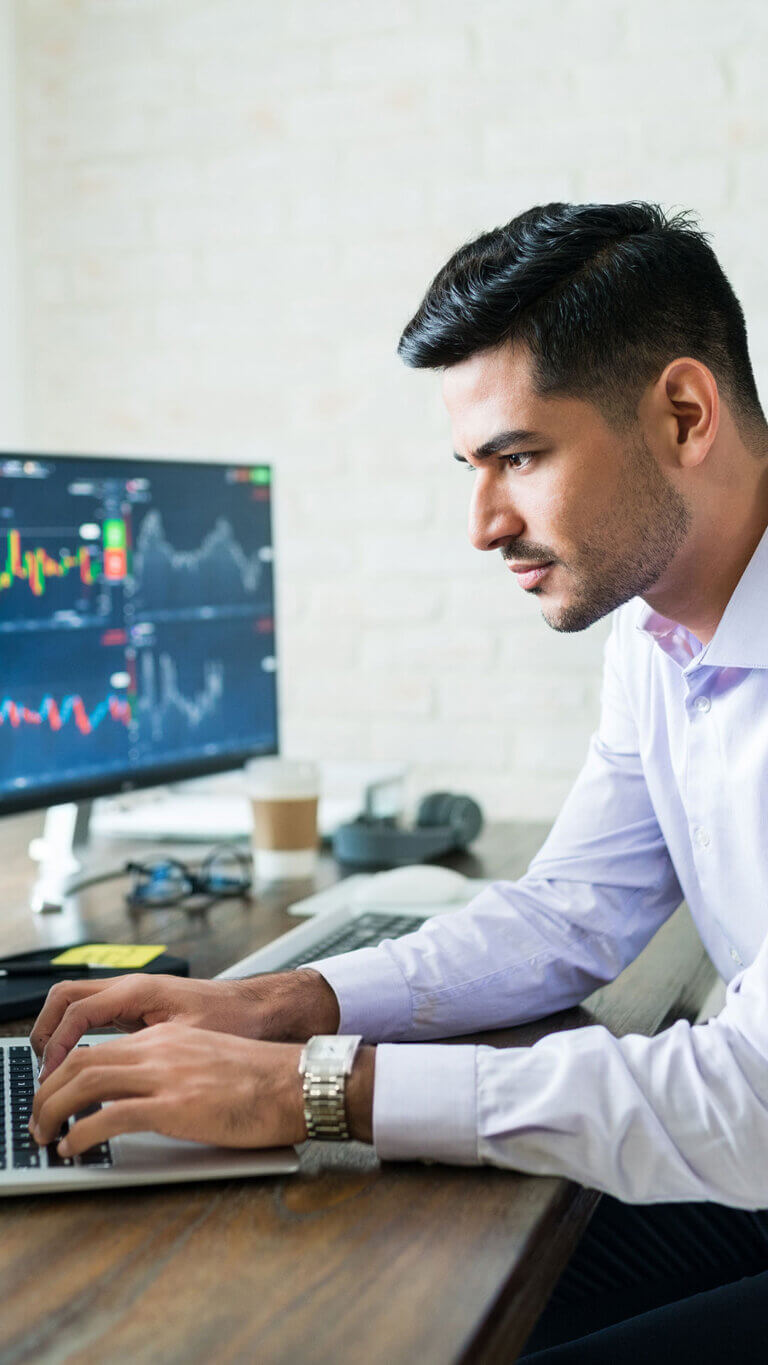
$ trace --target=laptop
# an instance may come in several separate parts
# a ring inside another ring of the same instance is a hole
[[[37,1060],[27,1038],[0,1037],[0,1195],[24,1195],[145,1185],[167,1185],[181,1182],[278,1175],[294,1172],[300,1163],[293,1147],[258,1150],[226,1149],[199,1143],[174,1140],[150,1133],[119,1135],[75,1158],[63,1159],[56,1153],[56,1143],[40,1149],[27,1129],[37,1082]],[[78,1046],[97,1046],[110,1035],[92,1035]]]

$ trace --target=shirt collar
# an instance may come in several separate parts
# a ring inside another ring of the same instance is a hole
[[[730,598],[712,639],[707,646],[701,647],[700,642],[680,624],[662,616],[645,605],[637,621],[637,628],[652,637],[658,645],[684,668],[696,660],[695,666],[751,668],[768,668],[768,613],[765,606],[768,593],[768,530],[766,530]]]

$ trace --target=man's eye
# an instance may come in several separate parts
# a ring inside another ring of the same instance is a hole
[[[535,452],[523,452],[507,455],[501,458],[511,469],[518,470],[527,467],[535,457]]]
[[[517,453],[499,456],[499,463],[501,467],[505,466],[517,471],[527,467],[536,457],[536,452],[515,452]],[[469,462],[462,460],[458,462],[462,465],[466,472],[472,474],[476,473],[476,467]]]

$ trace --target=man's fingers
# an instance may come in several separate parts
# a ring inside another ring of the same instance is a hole
[[[33,1134],[41,1146],[55,1139],[65,1120],[97,1103],[142,1097],[151,1093],[153,1087],[142,1067],[101,1066],[81,1070],[63,1085],[53,1091],[33,1111]]]
[[[58,1068],[48,1074],[38,1087],[33,1102],[32,1117],[36,1119],[42,1107],[51,1096],[86,1071],[96,1074],[105,1067],[123,1067],[140,1064],[141,1058],[136,1051],[136,1041],[131,1038],[116,1038],[97,1045],[74,1050]]]
[[[101,990],[92,990],[89,994],[80,996],[67,1004],[59,1021],[44,1044],[41,1074],[47,1075],[59,1065],[80,1040],[84,1033],[93,1028],[108,1026],[116,1021],[141,1023],[148,1003],[148,991],[157,987],[147,987],[147,977],[125,976],[109,983]]]
[[[113,979],[94,981],[59,981],[49,991],[42,1009],[30,1034],[30,1043],[39,1058],[52,1033],[58,1025],[65,1010],[74,1001],[109,988],[115,984]]]
[[[91,1147],[123,1133],[149,1131],[155,1131],[158,1100],[127,1098],[115,1102],[93,1114],[78,1121],[72,1125],[66,1137],[59,1146],[63,1156],[76,1156]]]

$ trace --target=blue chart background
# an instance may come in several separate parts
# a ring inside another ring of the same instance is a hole
[[[89,629],[76,631],[23,633],[13,637],[12,656],[0,682],[0,705],[6,698],[39,712],[45,694],[52,694],[61,709],[67,695],[80,694],[89,715],[111,693],[110,674],[125,667],[125,653],[123,647],[106,648],[100,644],[101,631]],[[19,778],[32,782],[41,775],[53,773],[61,779],[107,768],[120,770],[128,765],[129,735],[125,726],[106,717],[90,735],[82,735],[72,718],[56,733],[47,724],[11,726],[7,718],[0,728],[0,782],[9,788]]]
[[[85,590],[75,569],[64,579],[47,579],[44,596],[36,598],[23,580],[0,593],[0,697],[39,711],[47,693],[62,706],[67,696],[80,695],[89,714],[109,695],[130,696],[127,688],[113,679],[133,669],[137,687],[131,729],[106,717],[91,735],[82,735],[72,719],[56,734],[47,726],[0,724],[0,792],[18,792],[19,778],[31,789],[102,777],[111,788],[180,765],[185,772],[226,766],[227,755],[274,751],[277,743],[276,677],[262,662],[274,658],[273,590],[269,485],[233,480],[229,466],[174,462],[38,457],[48,472],[47,478],[0,478],[0,567],[4,567],[8,528],[20,529],[23,550],[43,546],[52,557],[77,551],[79,525],[122,517],[130,530],[129,576],[125,583],[101,583]]]
[[[253,617],[239,617],[232,620],[213,620],[202,623],[177,622],[159,626],[154,642],[137,650],[136,665],[139,684],[137,712],[140,762],[153,762],[158,751],[188,757],[207,745],[220,750],[237,750],[242,746],[243,722],[248,721],[248,734],[258,747],[268,745],[275,728],[274,676],[263,669],[262,660],[273,653],[272,633],[261,634]],[[162,661],[169,660],[175,677],[173,686],[169,688]],[[211,676],[220,676],[223,693],[219,697],[209,684]],[[142,681],[150,671],[154,678],[154,700]],[[181,697],[181,705],[173,700],[174,690]],[[202,712],[202,719],[197,719],[195,712]]]

